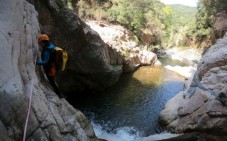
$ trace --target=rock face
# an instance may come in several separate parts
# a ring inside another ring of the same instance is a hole
[[[218,40],[216,44],[211,47],[202,58],[198,65],[198,69],[195,74],[186,87],[186,89],[170,100],[169,100],[164,109],[160,114],[160,122],[167,127],[167,129],[178,133],[195,131],[222,135],[226,135],[227,131],[227,68],[227,37],[222,39]]]
[[[150,34],[143,33],[141,36],[141,39],[144,44],[146,44],[151,45],[154,41],[155,43],[155,36]]]
[[[55,45],[63,48],[67,50],[69,54],[69,58],[67,66],[65,71],[58,76],[58,83],[60,84],[61,90],[65,93],[69,93],[73,92],[87,90],[85,89],[101,90],[112,85],[116,83],[122,73],[122,66],[117,64],[115,65],[110,64],[110,57],[109,50],[106,45],[102,40],[99,35],[82,21],[81,21],[77,15],[67,8],[61,0],[49,0],[45,1],[41,0],[33,1],[35,0],[29,0],[35,7],[39,14],[39,21],[41,25],[41,31],[48,34]]]
[[[216,32],[221,32],[219,33],[226,32],[227,30],[227,22],[226,24],[227,20],[227,11],[222,11],[218,13],[217,12],[215,19],[214,26],[213,27]]]
[[[1,27],[0,38],[1,43],[0,46],[1,51],[0,68],[0,141],[15,141],[22,140],[23,130],[24,125],[28,108],[29,96],[31,92],[33,93],[31,111],[28,124],[26,140],[29,141],[47,141],[51,140],[56,141],[81,141],[98,140],[95,135],[92,127],[81,112],[73,108],[66,100],[58,98],[51,89],[45,79],[36,75],[35,70],[35,66],[33,62],[34,58],[34,53],[37,47],[36,37],[39,33],[39,24],[37,18],[38,14],[32,5],[24,0],[2,0],[0,7],[0,29]],[[41,71],[37,67],[37,75]]]
[[[59,81],[61,88],[65,92],[88,89],[101,89],[113,85],[119,78],[123,71],[123,62],[117,51],[112,48],[108,48],[106,43],[103,42],[99,35],[76,16],[73,12],[66,8],[60,0],[50,0],[46,1],[38,0],[27,0],[35,6],[33,6],[24,0],[3,0],[0,6],[0,25],[1,29],[0,36],[1,44],[0,75],[0,140],[15,141],[22,139],[24,125],[27,114],[30,93],[32,93],[32,99],[31,110],[29,118],[26,140],[49,141],[47,140],[60,141],[89,141],[98,140],[95,135],[94,131],[92,127],[81,112],[75,109],[64,99],[59,99],[53,91],[46,79],[43,76],[40,67],[35,67],[33,62],[37,52],[38,46],[36,36],[40,34],[40,30],[50,35],[50,39],[58,46],[65,48],[68,52],[70,57],[67,69],[65,73],[60,74]]]
[[[108,62],[112,65],[117,65],[115,64],[122,65],[123,67],[123,72],[130,72],[136,70],[138,67],[146,65],[160,65],[160,63],[157,58],[156,54],[152,52],[140,49],[135,41],[134,42],[133,36],[131,32],[125,28],[119,25],[113,25],[109,23],[103,23],[105,22],[100,23],[96,21],[88,21],[87,24],[99,34],[102,39],[108,46],[110,61],[106,61]],[[152,36],[153,35],[147,34],[146,33],[148,41],[149,39],[148,38]]]
[[[223,37],[225,34],[227,30],[227,22],[226,24],[227,20],[227,11],[221,11],[217,13],[215,17],[214,25],[213,26],[215,38],[223,38]]]
[[[28,0],[34,4],[39,14],[39,21],[42,27],[41,30],[49,35],[53,41],[55,45],[59,46],[68,50],[69,54],[69,58],[67,67],[65,72],[58,75],[58,83],[60,84],[61,90],[65,93],[70,93],[79,91],[90,90],[103,90],[108,87],[116,83],[123,72],[130,71],[134,70],[140,66],[139,62],[133,63],[134,59],[129,59],[124,63],[122,56],[115,48],[110,48],[108,44],[105,43],[96,31],[79,19],[77,15],[67,8],[61,0],[49,0],[45,1],[41,0],[33,1],[35,0]],[[151,62],[158,60],[154,53]],[[125,65],[130,67],[124,67],[124,64],[127,64]]]

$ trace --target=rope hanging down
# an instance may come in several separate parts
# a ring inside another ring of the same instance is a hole
[[[35,68],[34,71],[32,75],[31,88],[30,90],[29,101],[28,109],[26,119],[24,127],[23,136],[23,141],[27,140],[26,139],[26,135],[28,122],[31,108],[32,99],[33,89],[34,82]],[[38,45],[36,48],[35,58],[34,63],[36,63],[38,50]]]

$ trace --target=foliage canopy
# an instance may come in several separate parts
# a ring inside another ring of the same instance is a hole
[[[126,27],[136,34],[139,35],[143,32],[145,31],[150,33],[156,35],[157,39],[157,43],[161,41],[161,38],[163,38],[164,32],[164,30],[168,28],[171,23],[171,19],[172,11],[170,7],[165,5],[158,0],[82,0],[78,3],[79,9],[78,7],[79,11],[78,10],[79,15],[85,18],[92,18],[100,20],[107,20],[112,22],[116,22]],[[110,5],[112,6],[107,6]]]
[[[195,34],[197,41],[199,41],[201,42],[209,38],[212,33],[213,35],[212,26],[214,24],[215,16],[218,12],[225,10],[227,10],[227,0],[199,0],[198,7],[198,11],[196,15],[196,26],[195,30],[196,30]],[[213,41],[216,39],[210,39]]]
[[[77,5],[78,7],[78,14],[85,19],[105,20],[123,25],[124,26],[129,29],[139,37],[140,37],[142,33],[148,33],[156,36],[156,40],[153,44],[162,44],[165,46],[178,45],[186,43],[184,42],[180,42],[176,43],[175,36],[180,36],[179,39],[184,40],[184,37],[189,38],[193,38],[193,34],[195,31],[195,18],[196,8],[189,7],[180,5],[165,5],[158,0],[80,0]]]

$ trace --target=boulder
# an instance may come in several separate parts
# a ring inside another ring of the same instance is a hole
[[[133,40],[135,40],[129,30],[119,25],[114,25],[106,23],[105,26],[100,26],[99,22],[93,21],[88,21],[87,24],[99,34],[102,39],[108,46],[107,45],[109,52],[110,60],[110,64],[113,65],[122,65],[123,67],[123,72],[131,72],[137,69],[138,67],[146,65],[160,65],[161,63],[157,60],[157,55],[152,52],[145,50],[140,49],[137,45],[137,43]]]
[[[175,96],[175,97],[168,101],[164,109],[160,115],[160,121],[167,129],[177,133],[194,132],[207,132],[218,133],[219,135],[223,135],[227,133],[227,107],[226,103],[227,99],[227,89],[226,85],[227,75],[227,38],[223,38],[218,40],[216,44],[211,47],[205,54],[200,61],[198,65],[198,68],[191,80],[191,83],[186,85],[186,89]]]

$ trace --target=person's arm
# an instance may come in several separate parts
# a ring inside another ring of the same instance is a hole
[[[39,65],[46,65],[48,62],[50,57],[50,53],[48,51],[44,51],[43,54],[43,60],[41,61],[37,61],[36,64]]]

